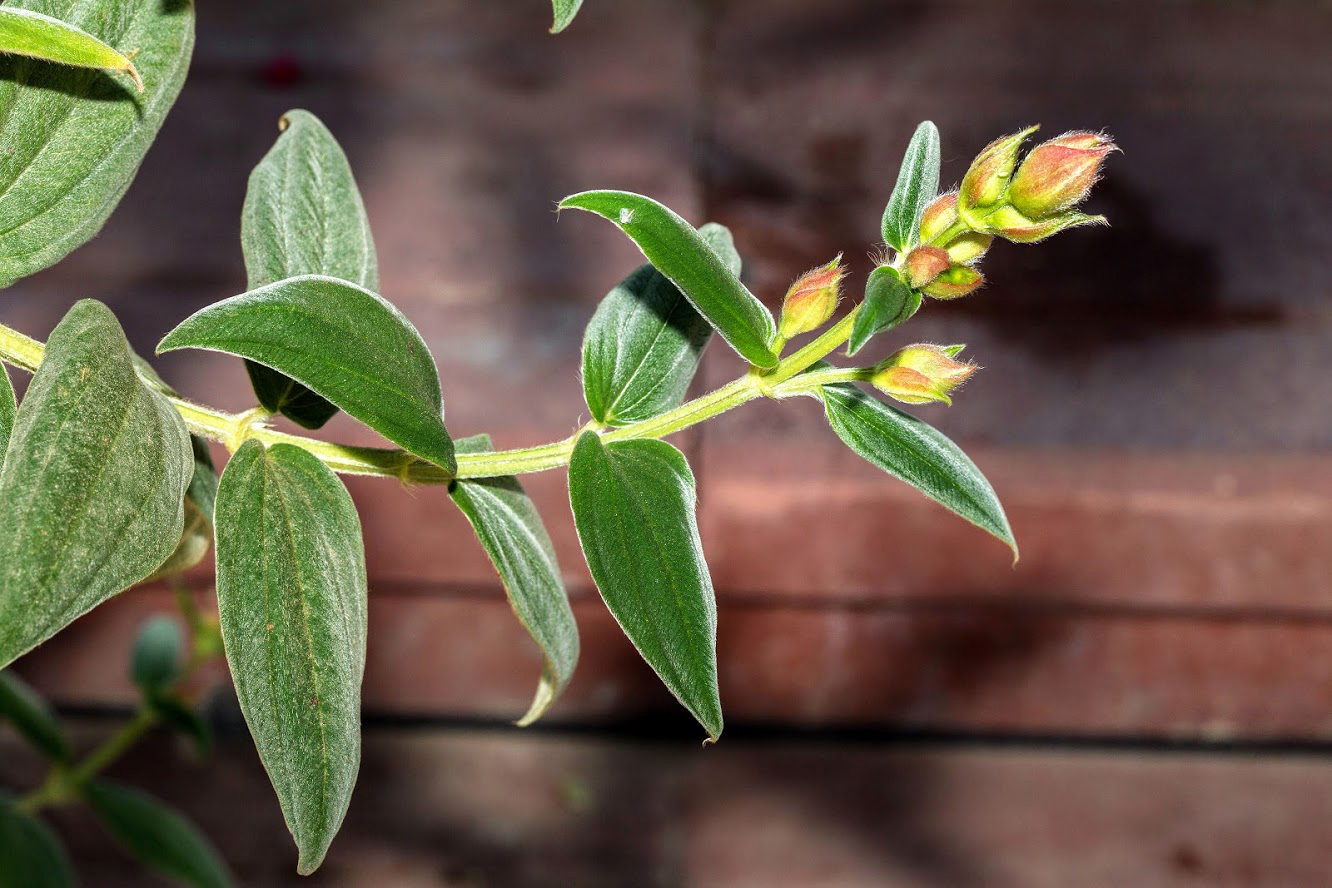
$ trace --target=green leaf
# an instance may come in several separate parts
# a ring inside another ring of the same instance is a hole
[[[111,312],[101,303],[86,299],[76,304],[50,335],[44,358],[19,409],[0,485],[0,627],[0,668],[106,599],[148,576],[173,552],[183,530],[183,500],[192,465],[188,436],[180,415],[160,393],[148,388],[137,374],[124,334]]]
[[[756,366],[767,369],[776,365],[779,360],[769,347],[776,334],[775,322],[766,308],[740,281],[714,249],[685,220],[652,199],[633,193],[613,191],[589,191],[567,197],[559,205],[559,209],[572,208],[593,212],[614,223],[637,244],[648,260],[688,298],[694,306],[738,353]]]
[[[684,455],[666,442],[641,438],[605,444],[595,433],[585,432],[576,442],[569,468],[570,499],[578,535],[594,580],[606,604],[631,642],[671,691],[705,728],[713,742],[721,735],[723,724],[717,677],[715,597],[696,525],[694,479]]]
[[[180,698],[172,695],[156,694],[148,701],[164,726],[187,737],[193,742],[196,754],[202,759],[210,755],[213,743],[212,732],[207,723],[196,710]]]
[[[53,264],[95,235],[127,189],[184,82],[194,44],[194,19],[192,3],[155,0],[12,0],[2,7],[11,12],[28,11],[54,16],[112,45],[141,50],[133,59],[146,89],[139,97],[101,71],[61,66],[19,56],[0,57],[0,143],[5,147],[0,153],[0,288]]]
[[[300,382],[405,450],[452,473],[456,468],[452,442],[445,428],[440,383],[435,363],[419,333],[398,310],[379,296],[354,284],[325,276],[308,275],[287,279],[206,307],[185,320],[160,342],[158,354],[183,348],[204,348],[256,360]]]
[[[882,222],[882,237],[888,245],[900,251],[906,251],[918,242],[920,218],[928,204],[938,195],[940,156],[940,139],[938,130],[932,122],[926,120],[918,126],[909,144],[894,188],[885,210]]]
[[[609,425],[623,425],[647,419],[681,404],[713,330],[681,292],[650,264],[644,264],[605,296],[586,329],[583,345],[583,386],[588,407],[599,422]],[[737,277],[741,263],[728,230],[718,224],[706,224],[698,232]]]
[[[279,121],[280,137],[250,176],[242,220],[242,241],[250,290],[300,275],[319,274],[345,280],[372,291],[379,290],[377,257],[366,211],[347,158],[334,137],[319,119],[305,110],[291,110]],[[248,359],[246,365],[259,402],[271,412],[280,412],[306,428],[319,429],[338,411],[333,404],[291,379]]]
[[[64,850],[55,834],[41,822],[17,808],[10,797],[0,792],[0,888],[70,888],[77,884],[74,874]]]
[[[143,91],[143,84],[137,71],[129,59],[97,38],[78,28],[44,14],[17,8],[0,7],[0,53],[8,53],[76,67],[127,72],[133,80],[139,92]]]
[[[536,694],[528,712],[517,722],[520,727],[535,722],[564,689],[574,670],[579,654],[578,630],[565,591],[554,550],[538,511],[515,477],[506,477],[460,480],[451,485],[450,496],[469,521],[500,576],[514,612],[543,653],[544,666]],[[485,435],[456,442],[461,453],[489,452],[492,448]]]
[[[176,810],[150,795],[124,785],[104,780],[96,780],[88,783],[82,790],[83,797],[110,833],[125,850],[145,864],[185,884],[202,888],[227,888],[233,884],[228,868],[212,844],[192,823]]]
[[[6,369],[1,363],[0,365],[0,464],[3,463],[17,408],[17,404],[14,391]]]
[[[149,619],[141,626],[132,650],[131,661],[131,679],[145,694],[150,696],[160,691],[179,677],[183,660],[184,640],[180,627],[173,618],[159,614]]]
[[[318,867],[345,815],[358,771],[360,755],[360,686],[365,663],[367,586],[361,528],[351,497],[332,471],[306,450],[281,443],[268,449],[250,439],[235,454],[222,473],[216,507],[218,605],[225,652],[243,712],[300,853],[297,871],[306,875]]]
[[[550,33],[559,33],[570,25],[582,4],[583,0],[553,0],[554,16],[554,22]]]
[[[6,717],[17,731],[35,747],[48,757],[56,761],[67,761],[69,757],[69,748],[53,713],[46,701],[10,670],[0,671],[0,717]]]
[[[823,387],[822,395],[828,420],[833,429],[848,447],[875,466],[904,481],[925,495],[1001,540],[1011,548],[1016,559],[1018,550],[1002,507],[992,487],[972,461],[951,441],[926,423],[885,404],[850,385],[837,384]]]
[[[920,293],[910,288],[892,267],[881,266],[875,268],[867,279],[865,297],[854,321],[852,331],[847,343],[846,354],[851,357],[875,335],[898,326],[911,318],[920,307],[922,298]]]

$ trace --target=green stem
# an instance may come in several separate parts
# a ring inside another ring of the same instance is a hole
[[[457,455],[457,472],[453,475],[402,450],[349,446],[281,432],[266,426],[267,417],[261,410],[232,414],[194,403],[176,395],[163,393],[184,419],[191,433],[223,444],[234,452],[245,440],[256,439],[268,445],[283,443],[306,449],[339,474],[397,477],[406,483],[447,483],[451,480],[531,473],[567,465],[578,435],[548,444],[505,451]],[[848,339],[856,313],[855,309],[842,320],[767,372],[753,370],[747,375],[658,416],[604,433],[606,441],[665,437],[759,397],[779,397],[778,387],[828,355]],[[0,324],[0,361],[34,373],[44,357],[43,344]]]

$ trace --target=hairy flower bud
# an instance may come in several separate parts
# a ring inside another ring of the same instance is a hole
[[[982,286],[984,282],[983,274],[965,265],[953,265],[921,289],[925,295],[942,300],[953,299],[967,296]]]
[[[976,157],[964,177],[959,191],[958,210],[965,221],[971,209],[988,207],[998,203],[1007,188],[1017,163],[1018,154],[1024,141],[1037,130],[1039,126],[1032,126],[1020,132],[1000,138],[991,143]]]
[[[939,196],[926,207],[920,219],[920,243],[928,245],[943,246],[934,242],[958,221],[957,203],[959,198],[957,192],[949,192]]]
[[[952,265],[948,252],[938,247],[928,246],[920,246],[912,250],[905,258],[905,268],[909,285],[918,290],[935,279]]]
[[[836,308],[840,294],[840,284],[845,274],[840,254],[832,262],[809,271],[799,277],[790,287],[784,300],[779,327],[780,335],[786,339],[818,329],[830,319]]]
[[[951,404],[950,393],[973,375],[978,368],[975,364],[954,360],[963,347],[916,344],[903,349],[877,366],[871,382],[879,391],[906,404],[940,403]]]
[[[1105,158],[1117,148],[1110,139],[1100,134],[1080,131],[1068,133],[1038,145],[1027,155],[1013,178],[1009,191],[1009,202],[1024,215],[1033,219],[1043,219],[1067,210],[1085,199],[1098,177]]]
[[[966,264],[978,260],[986,253],[993,241],[992,235],[967,229],[950,235],[950,229],[956,231],[955,227],[959,220],[957,192],[949,192],[938,197],[926,208],[921,219],[920,242],[925,245],[945,248],[952,264]]]
[[[1039,242],[1066,229],[1083,225],[1100,224],[1108,224],[1106,218],[1100,215],[1092,216],[1073,211],[1064,212],[1044,219],[1036,220],[1025,216],[1014,207],[1006,206],[1000,208],[990,215],[989,223],[996,235],[1015,243],[1027,244]]]

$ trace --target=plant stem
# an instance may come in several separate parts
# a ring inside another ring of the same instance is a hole
[[[305,449],[340,474],[396,477],[406,483],[447,483],[453,480],[529,473],[567,465],[578,435],[540,446],[487,453],[458,454],[456,475],[398,449],[346,446],[270,429],[262,412],[232,414],[197,404],[172,393],[162,392],[185,420],[191,433],[223,444],[234,452],[245,440],[256,439],[268,445],[284,443]],[[822,359],[848,340],[857,310],[853,309],[846,317],[767,372],[756,371],[660,415],[603,433],[606,441],[665,437],[759,397],[781,397],[802,392],[778,388]],[[44,345],[0,323],[0,361],[34,373],[44,358]]]

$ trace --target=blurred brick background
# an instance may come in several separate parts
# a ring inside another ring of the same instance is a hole
[[[316,111],[346,145],[378,237],[384,293],[416,323],[438,357],[453,434],[490,431],[500,447],[563,437],[579,423],[578,343],[599,297],[640,260],[611,225],[551,210],[562,195],[597,186],[648,192],[695,222],[719,220],[734,230],[750,287],[772,306],[797,273],[844,250],[861,282],[906,138],[920,118],[940,124],[947,185],[990,138],[1039,121],[1047,134],[1104,126],[1122,145],[1091,203],[1114,227],[1071,232],[1041,247],[998,246],[984,264],[992,284],[969,300],[932,304],[895,340],[965,342],[985,369],[951,407],[919,410],[964,445],[997,486],[1024,552],[1014,569],[1001,546],[846,453],[813,404],[753,404],[681,438],[700,480],[700,522],[719,597],[721,678],[729,741],[699,753],[692,726],[613,626],[582,568],[560,472],[527,479],[554,535],[583,632],[584,655],[572,688],[536,732],[498,728],[524,710],[540,666],[468,528],[439,491],[352,480],[365,524],[372,584],[367,763],[346,831],[313,884],[472,885],[1312,886],[1332,883],[1332,546],[1332,314],[1326,306],[1332,195],[1332,8],[1319,0],[1162,0],[982,3],[977,0],[592,0],[567,34],[550,38],[545,0],[396,0],[204,4],[192,78],[135,185],[103,234],[56,268],[17,284],[0,303],[4,322],[43,337],[75,298],[93,295],[114,307],[143,353],[184,315],[244,288],[237,224],[247,176],[291,106]],[[274,801],[224,699],[221,763],[190,766],[165,742],[123,765],[209,825],[246,885],[287,885],[293,861]],[[120,667],[138,621],[171,605],[165,589],[143,588],[104,606],[19,664],[22,673],[76,715],[115,710],[134,698]],[[203,352],[163,359],[162,373],[187,396],[237,410],[251,402],[240,362]],[[90,884],[145,884],[72,819]],[[740,370],[729,350],[712,348],[701,381],[718,385]],[[1,741],[5,773],[27,780],[22,755]],[[374,437],[340,419],[329,434],[367,444]]]

